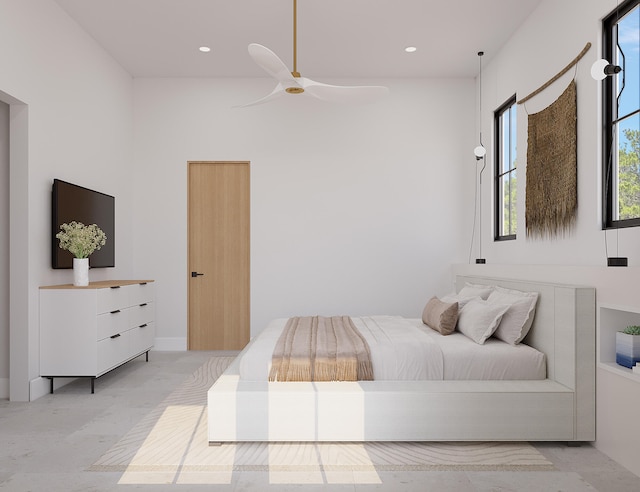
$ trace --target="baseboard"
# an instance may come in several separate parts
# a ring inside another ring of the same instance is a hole
[[[187,341],[186,337],[155,337],[155,343],[153,349],[155,351],[187,351]]]
[[[9,386],[9,378],[0,378],[0,399],[9,399],[10,395]]]
[[[33,401],[50,393],[51,389],[51,380],[46,377],[39,377],[30,381],[29,400]],[[54,391],[72,382],[78,378],[58,377],[54,379]]]
[[[50,393],[50,387],[51,381],[47,378],[39,377],[30,381],[29,386],[29,400],[33,401],[45,395]]]
[[[49,378],[39,377],[38,378],[31,380],[29,384],[29,400],[33,401],[45,395],[50,393],[50,386],[51,382]]]

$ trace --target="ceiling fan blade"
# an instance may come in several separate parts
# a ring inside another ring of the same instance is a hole
[[[256,43],[249,44],[248,49],[250,55],[258,65],[279,82],[275,90],[270,94],[259,100],[239,107],[250,106],[263,103],[280,96],[284,93],[311,96],[324,101],[347,103],[364,103],[373,101],[389,93],[388,88],[381,86],[339,86],[321,83],[300,76],[297,69],[297,0],[293,0],[294,25],[293,32],[294,36],[293,51],[293,72],[291,72],[278,56],[272,51],[264,46]]]
[[[257,64],[273,77],[285,86],[298,85],[298,84],[290,71],[278,56],[274,52],[262,45],[253,43],[248,46],[249,54]]]
[[[389,93],[389,88],[382,86],[340,86],[321,83],[302,77],[302,85],[306,93],[324,101],[333,102],[358,104],[371,102],[385,96]]]
[[[241,108],[253,106],[262,104],[278,98],[286,93],[282,85],[278,84],[274,90],[269,94],[255,101],[246,104],[233,106],[233,108]]]

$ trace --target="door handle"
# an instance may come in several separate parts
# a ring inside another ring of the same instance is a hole
[[[193,271],[191,273],[191,277],[204,276],[204,273],[200,273]]]

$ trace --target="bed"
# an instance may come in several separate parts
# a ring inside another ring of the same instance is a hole
[[[465,379],[465,370],[452,366],[446,379],[435,379],[320,382],[272,382],[253,369],[265,363],[250,361],[245,355],[276,332],[268,329],[253,339],[208,391],[208,439],[211,444],[242,441],[470,441],[478,440],[521,441],[595,441],[595,289],[588,287],[472,276],[459,276],[455,278],[456,292],[468,284],[494,286],[538,294],[535,316],[530,330],[521,345],[542,354],[542,379]],[[420,320],[408,320],[419,329]],[[534,358],[533,366],[540,365],[540,358]],[[494,343],[489,340],[481,349],[489,347]]]

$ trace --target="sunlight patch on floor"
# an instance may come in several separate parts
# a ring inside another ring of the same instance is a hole
[[[269,483],[274,484],[373,484],[382,483],[366,450],[364,445],[356,443],[349,444],[321,443],[271,443],[269,447]]]
[[[234,471],[252,469],[266,473],[270,484],[380,484],[381,480],[363,444],[309,443],[274,443],[261,445],[254,443],[229,443],[218,446],[209,446],[207,439],[207,420],[206,405],[170,405],[165,409],[128,463],[118,483],[123,484],[232,484]]]

